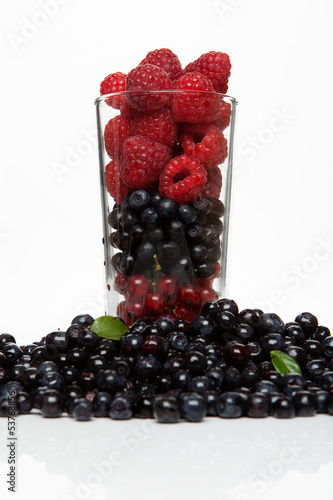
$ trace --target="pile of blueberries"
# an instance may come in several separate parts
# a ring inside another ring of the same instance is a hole
[[[58,417],[66,414],[80,421],[100,417],[109,417],[113,419],[154,418],[159,422],[200,421],[206,417],[217,416],[224,418],[249,417],[265,417],[290,418],[296,416],[312,416],[318,413],[333,414],[333,339],[328,328],[320,325],[314,315],[306,312],[297,316],[294,322],[284,323],[278,315],[255,309],[238,310],[237,303],[226,298],[204,304],[200,315],[191,322],[181,319],[174,321],[166,316],[155,321],[146,317],[138,319],[119,340],[101,338],[90,329],[94,319],[88,315],[76,316],[66,331],[54,331],[37,342],[23,346],[17,345],[13,336],[5,333],[0,336],[0,416],[9,416],[9,399],[15,397],[15,414],[39,413],[45,417]],[[289,373],[283,376],[274,369],[270,355],[271,350],[283,351],[296,360],[303,373]]]
[[[223,231],[223,224],[220,220],[224,213],[224,204],[216,198],[199,198],[189,205],[179,205],[173,200],[169,198],[164,198],[157,192],[149,193],[142,189],[133,192],[125,197],[121,205],[115,204],[108,218],[109,225],[114,229],[110,236],[110,244],[120,251],[112,256],[112,265],[115,270],[127,276],[138,274],[146,275],[150,279],[154,279],[154,270],[157,264],[162,273],[174,276],[184,283],[192,283],[195,276],[198,280],[211,278],[217,273],[215,264],[221,258],[220,237]]]

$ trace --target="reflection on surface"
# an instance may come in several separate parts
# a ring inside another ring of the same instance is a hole
[[[270,418],[229,420],[210,418],[199,424],[182,423],[173,425],[159,424],[151,420],[132,420],[120,422],[104,419],[96,419],[92,422],[77,422],[68,418],[50,420],[36,415],[18,417],[19,456],[27,455],[35,461],[44,462],[47,473],[54,475],[64,475],[71,480],[71,487],[60,494],[60,500],[112,498],[116,494],[123,500],[125,491],[134,493],[139,489],[149,489],[149,498],[156,494],[161,499],[167,498],[191,484],[194,490],[190,498],[201,498],[209,488],[209,498],[222,498],[228,500],[247,500],[265,497],[272,484],[283,479],[287,472],[297,471],[303,474],[314,474],[322,465],[333,463],[333,421],[330,416],[322,415],[310,418],[297,418],[285,421]]]

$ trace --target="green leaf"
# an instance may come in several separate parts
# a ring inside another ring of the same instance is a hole
[[[124,323],[119,319],[115,318],[112,316],[105,315],[95,319],[90,328],[94,332],[100,337],[115,340],[120,340],[123,334],[127,332],[128,330]]]
[[[289,373],[297,373],[303,375],[300,367],[296,360],[287,354],[280,351],[276,350],[270,352],[271,358],[272,363],[275,369],[283,376]]]

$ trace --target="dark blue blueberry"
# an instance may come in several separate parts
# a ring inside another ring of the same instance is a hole
[[[142,350],[141,349],[144,339],[142,334],[138,333],[126,333],[121,339],[122,348],[124,352],[128,355],[133,356]],[[142,332],[144,329],[143,327]]]
[[[328,371],[324,371],[319,378],[318,383],[319,381],[320,387],[324,390],[328,390],[330,387],[331,385],[333,388],[333,371],[326,370]]]
[[[193,422],[201,422],[205,417],[207,412],[206,407],[205,399],[201,394],[195,393],[186,393],[182,395],[181,400],[180,406],[181,416],[188,421]]]
[[[149,266],[153,264],[154,262],[154,255],[156,254],[156,250],[155,246],[151,243],[147,241],[143,243],[142,243],[139,248],[137,254],[137,260],[136,264],[142,266]]]
[[[188,283],[192,281],[194,274],[194,269],[192,261],[189,256],[181,256],[174,262],[169,273],[179,279],[180,282]]]
[[[187,351],[189,347],[189,343],[187,337],[184,333],[178,332],[172,332],[167,336],[168,343],[170,347],[178,352],[183,353]]]
[[[285,325],[281,318],[276,314],[274,313],[265,313],[260,317],[260,321],[259,325],[261,335],[270,334],[272,333],[284,335],[285,331]]]
[[[277,350],[281,351],[285,349],[285,344],[284,339],[281,334],[277,333],[269,333],[264,335],[263,335],[260,340],[261,345],[263,349],[264,355],[269,356],[270,351]]]
[[[160,200],[160,201],[157,205],[156,209],[158,214],[159,220],[162,224],[167,222],[172,221],[176,218],[178,209],[178,207],[177,203],[173,200],[169,198],[164,198]]]
[[[214,262],[210,262],[206,261],[206,262],[196,266],[196,277],[199,279],[208,279],[213,277],[216,272],[216,269],[213,263]]]
[[[185,241],[185,226],[181,221],[177,220],[172,220],[167,227],[167,233],[168,235],[170,240],[175,241],[179,243],[181,241]]]
[[[96,373],[98,371],[107,369],[109,366],[109,362],[106,356],[102,356],[99,354],[91,354],[88,360],[87,365],[88,370],[89,370]]]
[[[63,410],[63,397],[62,393],[54,389],[48,389],[42,394],[40,410],[43,417],[51,417],[49,418],[57,417],[61,417]]]
[[[279,383],[279,385],[280,389],[284,392],[287,387],[297,387],[303,389],[307,388],[306,387],[306,382],[305,378],[301,375],[296,373],[288,373],[282,377]]]
[[[298,323],[294,322],[289,322],[291,323],[286,323],[285,335],[290,337],[293,341],[293,345],[296,345],[301,346],[305,340],[306,338],[304,333],[302,329]]]
[[[210,211],[210,215],[215,217],[220,218],[224,215],[225,209],[224,205],[222,201],[216,198],[210,197],[208,199],[212,205],[212,207]]]
[[[110,394],[114,394],[118,392],[124,388],[126,383],[125,378],[117,374],[114,370],[109,369],[104,371],[99,372],[96,376],[96,382],[97,388],[101,391],[109,392]]]
[[[241,417],[244,413],[246,408],[246,404],[244,399],[242,395],[238,393],[233,391],[228,391],[230,392],[225,392],[218,397],[216,401],[216,409],[217,415],[223,418],[237,418]]]
[[[313,335],[313,339],[318,341],[321,342],[326,338],[330,336],[331,334],[329,328],[319,325],[321,326],[318,326],[314,334]]]
[[[155,386],[156,384],[156,392],[159,393],[164,393],[171,388],[171,379],[170,375],[166,374],[161,374],[156,377]]]
[[[121,420],[126,420],[132,418],[133,412],[131,401],[127,397],[118,395],[114,397],[110,404],[109,409],[109,415],[112,419]]]
[[[223,373],[221,369],[217,366],[213,366],[215,367],[210,368],[209,367],[205,373],[205,377],[208,379],[209,383],[209,390],[221,389],[223,384]]]
[[[66,334],[66,339],[68,343],[69,348],[77,347],[78,345],[79,338],[81,335],[85,327],[80,323],[72,323],[72,325],[67,329]],[[77,317],[73,319],[76,319],[80,317]]]
[[[301,368],[303,368],[306,364],[308,360],[308,356],[305,350],[302,348],[298,346],[289,346],[284,349],[286,353],[297,361]]]
[[[320,358],[323,352],[323,350],[320,342],[316,340],[312,339],[308,339],[302,344],[302,348],[306,351],[306,353],[314,359],[316,359]]]
[[[83,348],[88,352],[90,353],[96,349],[99,345],[99,338],[97,334],[91,330],[89,329],[83,329],[83,330],[80,335],[78,341],[78,346],[79,348]]]
[[[321,390],[314,392],[314,393],[316,405],[316,413],[327,413],[327,409],[329,394],[326,390]]]
[[[138,211],[139,212],[143,210],[149,206],[150,202],[150,197],[148,193],[145,190],[141,189],[142,190],[137,190],[131,193],[129,199],[128,204],[130,208],[136,212]]]
[[[227,342],[224,348],[224,357],[227,362],[228,363],[233,366],[240,369],[244,368],[250,358],[250,352],[246,345],[245,345],[240,342],[235,341]]]
[[[258,368],[254,365],[249,364],[251,365],[245,366],[245,367],[242,371],[242,382],[245,387],[253,387],[260,378],[260,372]]]
[[[206,198],[197,198],[192,204],[192,206],[196,209],[200,216],[201,215],[205,215],[209,214],[213,207],[213,204]]]
[[[108,218],[108,223],[112,228],[117,230],[120,226],[120,220],[122,213],[123,212],[119,209],[121,208],[115,208],[109,213]]]
[[[189,225],[186,227],[186,237],[190,245],[192,245],[196,243],[204,243],[205,237],[206,235],[205,226],[198,223],[194,223]]]
[[[209,248],[219,242],[219,237],[220,235],[219,230],[215,225],[211,224],[206,224],[204,227],[204,232],[203,243]]]
[[[154,192],[150,194],[150,201],[152,206],[156,208],[160,202],[163,198],[161,194],[158,192]]]
[[[146,228],[150,226],[152,224],[156,225],[158,222],[158,214],[157,210],[153,207],[148,207],[142,211],[140,219],[142,226]]]
[[[164,237],[164,233],[162,228],[157,226],[153,224],[151,224],[148,228],[144,229],[145,233],[145,236],[146,240],[156,247],[159,243],[163,241]]]
[[[198,264],[202,264],[207,260],[209,253],[209,252],[206,246],[202,244],[196,243],[198,244],[191,245],[189,249],[191,257],[194,263],[200,265]]]
[[[278,392],[278,386],[272,382],[268,380],[259,380],[255,385],[253,389],[254,391],[258,393],[262,393],[268,395],[273,392]]]
[[[135,258],[130,254],[126,252],[122,253],[121,253],[117,259],[116,265],[116,269],[123,274],[124,274],[128,276],[132,274],[134,269],[135,262]]]
[[[0,350],[2,350],[2,349],[6,344],[11,343],[16,344],[16,342],[15,337],[8,333],[3,333],[1,334],[0,335]]]
[[[206,406],[207,412],[206,416],[217,416],[216,404],[217,400],[221,394],[222,393],[218,390],[208,390],[205,395]]]
[[[68,342],[65,331],[56,331],[46,335],[46,346],[47,344],[51,344],[53,345],[57,348],[59,352],[66,352],[68,348]]]
[[[306,337],[306,338],[310,338],[315,333],[318,326],[318,321],[316,317],[312,314],[308,312],[304,312],[300,314],[295,318],[295,322],[299,324],[301,327]]]
[[[218,331],[217,323],[215,321],[212,317],[208,316],[199,315],[192,321],[190,331],[192,336],[196,336],[213,337]]]
[[[135,372],[138,378],[143,379],[150,380],[154,380],[156,376],[160,373],[162,366],[159,360],[155,357],[151,355],[143,356],[138,358],[135,368]]]
[[[174,330],[174,323],[170,317],[166,316],[167,317],[162,317],[158,318],[155,322],[155,325],[161,327],[165,332],[167,334]]]
[[[33,405],[31,395],[28,393],[23,391],[18,393],[16,402],[18,409],[18,413],[21,414],[29,414],[31,410]]]
[[[258,328],[259,326],[260,321],[260,317],[257,312],[252,309],[245,309],[241,311],[238,314],[237,318],[239,323],[244,323],[248,324],[254,328]],[[217,302],[220,303],[220,301]]]
[[[176,423],[180,421],[181,416],[179,404],[176,398],[170,395],[160,395],[155,397],[153,405],[153,414],[155,419],[160,423]]]
[[[184,359],[184,364],[185,368],[189,371],[192,376],[199,375],[203,374],[206,369],[207,365],[207,361],[205,355],[202,353],[198,351],[190,351],[185,354]]]
[[[138,214],[133,211],[129,209],[122,210],[122,212],[119,221],[121,228],[127,232],[129,231],[129,229],[135,225],[140,223],[140,219]],[[141,222],[142,220],[142,215],[141,217]]]
[[[255,418],[261,418],[269,416],[270,411],[270,407],[269,400],[266,394],[262,392],[253,392],[248,398],[247,412],[247,416]]]
[[[179,207],[178,211],[178,215],[179,219],[186,225],[189,225],[193,223],[197,220],[198,214],[197,216],[197,211],[195,208],[191,207],[188,205],[183,205]]]
[[[179,370],[172,374],[171,379],[171,384],[173,388],[182,390],[183,391],[187,391],[189,382],[191,381],[191,376],[188,370],[179,369]]]
[[[134,411],[134,416],[138,418],[153,418],[154,397],[150,396],[141,396],[136,403]]]
[[[130,242],[130,238],[129,233],[122,231],[115,231],[117,232],[113,232],[110,236],[110,245],[122,251],[126,251],[129,250]],[[136,227],[138,226],[133,226]]]
[[[315,380],[315,379],[319,374],[319,376],[325,371],[326,367],[326,363],[321,359],[316,359],[308,362],[305,366],[303,370],[303,373],[306,378],[311,380]]]
[[[109,415],[109,408],[112,398],[112,396],[107,392],[99,391],[96,393],[96,397],[93,402],[93,413],[95,417],[108,417]]]
[[[224,377],[223,382],[223,386],[225,390],[231,391],[242,386],[243,379],[242,377],[242,373],[237,368],[232,366],[228,366],[224,372],[223,375]]]
[[[333,336],[331,336],[324,339],[321,344],[323,349],[324,355],[328,358],[330,359],[333,358]]]
[[[17,362],[23,356],[23,352],[17,344],[12,342],[8,342],[3,345],[1,349],[6,359],[6,365],[9,367],[14,366]]]
[[[214,388],[211,385],[210,380],[207,376],[203,375],[204,376],[197,376],[191,379],[188,384],[188,391],[199,394],[204,395],[206,391],[210,388]]]
[[[43,375],[48,372],[59,372],[60,370],[58,366],[54,361],[49,360],[41,363],[38,367],[38,372],[42,375]]]
[[[92,419],[93,412],[93,408],[91,402],[84,398],[79,398],[73,402],[73,405],[71,409],[71,414],[69,415],[75,419],[75,420],[80,421],[88,421]]]
[[[88,358],[88,354],[86,350],[82,348],[77,347],[73,347],[75,348],[68,350],[66,355],[67,363],[68,364],[72,365],[79,369],[83,369],[85,366]]]
[[[295,417],[295,411],[292,399],[284,395],[279,394],[273,398],[270,398],[270,415],[276,418],[291,418]]]
[[[162,268],[166,273],[170,271],[175,261],[179,258],[181,254],[181,250],[178,244],[174,241],[169,241],[167,242],[162,242],[158,244],[157,249],[157,254],[159,263]]]
[[[296,393],[293,398],[293,401],[296,413],[296,416],[300,416],[305,417],[314,416],[316,412],[316,400],[314,394],[309,391],[305,390],[301,390]]]
[[[211,262],[218,262],[221,258],[222,254],[221,245],[219,244],[217,244],[213,246],[209,248],[208,247],[208,251],[207,260],[209,260]]]
[[[63,377],[59,372],[55,371],[47,371],[43,376],[41,380],[41,385],[46,386],[50,389],[54,389],[60,392],[62,392],[64,388],[65,384],[64,378]]]

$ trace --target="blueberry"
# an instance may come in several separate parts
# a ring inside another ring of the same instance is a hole
[[[187,391],[189,383],[190,382],[192,378],[188,370],[179,369],[179,370],[172,374],[171,379],[171,384],[173,388],[179,389],[183,391]]]
[[[197,198],[192,204],[195,209],[199,212],[199,215],[205,215],[209,214],[213,207],[213,206],[212,202],[205,198]]]
[[[291,418],[295,417],[295,411],[292,400],[288,397],[280,394],[274,398],[270,403],[270,413],[273,417],[278,418]]]
[[[63,398],[62,393],[54,389],[48,389],[42,394],[41,405],[40,409],[43,417],[48,417],[52,418],[61,416],[63,409]]]
[[[137,359],[135,370],[136,375],[140,379],[153,380],[160,372],[162,367],[160,361],[156,357],[151,355],[146,355],[148,356],[143,356]]]
[[[124,274],[128,276],[132,274],[134,269],[135,261],[134,257],[130,254],[126,252],[120,254],[117,258],[116,265],[116,269],[123,274]]]
[[[190,351],[185,354],[184,359],[184,364],[185,368],[189,370],[189,371],[192,376],[199,375],[203,374],[205,370],[207,365],[207,361],[205,355],[202,353],[198,351]]]
[[[151,243],[147,241],[140,245],[137,255],[137,259],[136,263],[140,268],[140,270],[142,266],[146,266],[148,267],[153,265],[154,263],[154,255],[156,254],[156,250],[155,246]]]
[[[69,350],[66,355],[67,363],[72,365],[79,369],[84,368],[85,365],[88,358],[88,354],[86,350],[82,348],[77,347],[73,347],[75,348]]]
[[[32,399],[29,393],[23,391],[18,393],[16,402],[18,409],[18,413],[21,414],[29,414],[32,408]]]
[[[170,240],[175,241],[179,243],[181,240],[181,242],[185,241],[185,226],[181,221],[177,220],[172,220],[167,227],[167,233],[169,237]]]
[[[99,345],[99,338],[97,334],[91,330],[89,329],[83,329],[78,339],[78,346],[79,348],[83,348],[88,352],[90,353],[96,349]]]
[[[155,323],[156,326],[159,326],[164,330],[166,334],[171,332],[174,328],[174,323],[171,318],[166,316],[167,317],[161,317],[156,320]]]
[[[80,387],[84,390],[84,392],[92,391],[96,386],[96,380],[95,375],[94,373],[87,370],[80,373],[79,377],[77,378],[77,382]]]
[[[96,383],[97,387],[100,391],[104,391],[109,393],[114,394],[123,389],[125,386],[126,381],[125,378],[117,374],[114,370],[109,369],[104,371],[99,372],[96,376]]]
[[[279,383],[279,385],[280,389],[284,392],[286,388],[291,387],[297,387],[303,389],[307,388],[306,387],[306,381],[304,377],[302,375],[294,373],[288,373],[282,377]]]
[[[179,404],[176,398],[172,396],[165,395],[155,396],[153,407],[153,414],[156,420],[160,423],[176,423],[180,420],[181,416],[180,411]]]
[[[173,332],[168,335],[168,342],[169,346],[178,352],[183,353],[187,351],[189,347],[189,343],[187,338],[185,334],[180,332]]]
[[[194,269],[192,261],[189,256],[181,256],[174,262],[171,268],[170,273],[173,277],[174,276],[181,281],[185,283],[188,283],[192,281],[194,274]]]
[[[188,421],[193,422],[199,422],[203,420],[207,413],[205,401],[203,396],[199,394],[195,393],[191,394],[189,393],[183,395],[181,399],[180,409],[182,417]]]
[[[313,335],[313,339],[318,341],[321,342],[326,338],[330,336],[331,334],[329,328],[319,325],[321,326],[318,326],[314,334]]]
[[[133,414],[132,405],[129,399],[124,396],[119,396],[114,397],[110,404],[109,409],[109,415],[112,419],[121,420],[130,419]]]
[[[150,197],[148,193],[145,190],[141,189],[142,190],[137,190],[131,193],[128,203],[129,207],[136,212],[138,211],[138,212],[143,210],[149,206],[150,202]]]
[[[279,334],[283,335],[285,332],[285,325],[281,318],[276,314],[274,313],[264,313],[260,318],[260,324],[259,322],[260,330],[261,334],[263,335],[272,333]]]
[[[208,260],[213,263],[217,262],[221,259],[222,253],[220,244],[216,244],[214,245],[208,249],[208,253],[207,260]]]
[[[238,368],[232,366],[228,366],[230,367],[227,367],[223,374],[224,379],[223,382],[223,386],[226,390],[231,391],[242,386],[243,380],[242,374]]]
[[[254,328],[255,328],[259,327],[260,317],[257,312],[252,309],[244,309],[238,313],[238,322],[248,324]]]
[[[87,399],[83,398],[78,398],[73,404],[70,412],[70,416],[74,418],[75,420],[80,421],[88,421],[92,419],[93,411],[92,405]]]
[[[299,324],[301,327],[306,337],[309,338],[315,333],[318,326],[318,321],[316,317],[312,314],[308,312],[304,312],[300,314],[295,318],[295,322]]]
[[[321,344],[318,340],[311,339],[307,339],[304,343],[303,341],[302,347],[306,352],[308,355],[315,359],[316,359],[320,358],[323,352],[323,350]]]
[[[327,408],[328,404],[329,394],[327,391],[323,390],[319,390],[314,393],[316,408],[316,413],[327,413],[328,409]]]
[[[130,228],[137,224],[139,224],[140,220],[139,215],[135,213],[135,212],[128,209],[124,209],[126,210],[122,210],[122,213],[119,220],[120,225],[123,230],[127,232],[131,229]],[[142,219],[142,213],[141,215],[141,221]]]
[[[55,371],[47,371],[43,376],[41,381],[41,385],[46,386],[50,389],[54,389],[60,392],[62,392],[64,388],[65,384],[65,382],[63,376],[59,373]]]
[[[205,372],[205,376],[209,381],[209,389],[213,390],[216,389],[220,390],[222,388],[223,380],[223,373],[221,369],[217,366],[216,366],[209,369]]]
[[[13,343],[16,344],[16,340],[15,339],[11,334],[7,333],[2,333],[4,334],[0,334],[0,350],[2,350],[2,349],[5,345],[9,343]]]
[[[323,350],[325,356],[330,359],[333,358],[333,336],[332,336],[325,338],[321,343]]]
[[[66,332],[62,331],[56,331],[46,335],[46,344],[51,344],[55,346],[59,352],[66,352],[68,348],[68,342],[66,334]]]
[[[141,214],[140,220],[143,227],[148,228],[152,224],[156,225],[158,221],[158,214],[157,210],[153,207],[149,207],[145,209],[144,209]]]
[[[219,235],[220,237],[219,229],[212,224],[206,224],[204,228],[204,232],[203,243],[209,248],[219,242]]]
[[[157,248],[157,252],[158,260],[163,271],[168,274],[172,267],[174,262],[179,258],[181,254],[181,250],[178,244],[174,241],[169,241],[167,242],[162,242],[158,244]]]
[[[220,218],[224,215],[225,209],[224,205],[220,199],[214,198],[210,197],[212,198],[208,198],[208,199],[212,205],[212,207],[210,211],[210,215]]]
[[[190,253],[192,259],[195,264],[200,264],[204,263],[207,259],[209,254],[207,247],[202,244],[196,243],[198,244],[191,245],[189,249]]]
[[[126,251],[129,250],[130,242],[130,238],[129,233],[121,231],[116,231],[111,234],[109,240],[111,245],[115,248],[117,248],[122,251]],[[138,226],[133,226],[136,227]]]
[[[328,371],[324,371],[319,378],[318,382],[323,390],[329,390],[330,386],[332,386],[333,388],[333,371],[326,370]]]
[[[269,405],[269,401],[267,397],[264,393],[260,392],[256,392],[249,395],[248,401],[247,416],[255,418],[263,418],[269,416],[270,410]]]
[[[143,344],[144,339],[141,333],[127,333],[121,338],[122,348],[127,355],[134,355],[140,351]]]
[[[217,398],[216,403],[216,409],[217,415],[223,418],[237,418],[241,417],[244,413],[246,408],[244,399],[241,394],[231,391],[230,392],[226,392],[222,394]]]
[[[154,400],[153,397],[149,396],[141,396],[135,406],[134,415],[134,417],[147,419],[148,418],[153,418],[153,404]]]
[[[162,336],[158,335],[148,335],[144,340],[141,351],[145,356],[150,355],[154,356],[157,358],[164,358],[167,352],[168,344],[166,340]]]
[[[2,352],[4,355],[6,359],[6,365],[10,367],[15,365],[19,359],[23,356],[23,352],[17,344],[13,342],[6,342],[1,348]]]
[[[207,279],[211,278],[215,275],[216,271],[216,269],[213,263],[208,261],[196,266],[196,275],[198,279]]]
[[[175,219],[177,214],[178,208],[178,207],[177,203],[173,200],[169,198],[164,198],[160,200],[160,201],[157,205],[156,209],[158,214],[159,219],[162,223],[166,223]]]
[[[254,387],[254,391],[258,393],[262,393],[268,395],[273,392],[278,392],[278,386],[272,382],[267,380],[261,380],[256,383]]]
[[[305,417],[314,416],[316,412],[316,400],[314,395],[310,391],[302,390],[296,393],[293,398],[293,401],[296,413],[296,416],[300,416]]]
[[[186,229],[186,237],[189,243],[189,244],[200,243],[204,243],[205,237],[206,235],[205,226],[202,225],[197,223],[193,223],[193,224],[187,226]]]
[[[197,336],[202,335],[206,337],[212,337],[217,333],[218,329],[217,324],[212,317],[208,316],[198,315],[192,322],[190,331],[193,336]]]
[[[208,377],[204,375],[202,376],[198,376],[194,377],[189,381],[188,386],[188,391],[199,394],[204,395],[206,391],[210,388],[210,381]]]
[[[108,216],[108,223],[112,228],[117,230],[120,226],[120,220],[122,213],[120,209],[118,208],[116,208],[111,211]]]
[[[298,323],[294,322],[290,322],[285,325],[286,326],[285,331],[285,335],[291,337],[292,341],[293,341],[293,345],[296,345],[301,346],[305,340],[306,338],[302,329]]]
[[[101,370],[104,370],[108,368],[109,364],[109,362],[107,358],[102,356],[98,354],[91,354],[88,360],[87,365],[88,369],[93,372],[95,373]]]
[[[242,371],[242,382],[245,387],[253,387],[256,382],[258,382],[258,381],[260,377],[260,373],[259,369],[255,366],[249,365],[250,366],[245,366],[245,367]]]
[[[227,342],[224,348],[224,356],[226,361],[231,365],[239,369],[244,368],[246,364],[250,358],[250,352],[246,345],[236,341]]]
[[[237,338],[240,342],[244,342],[246,343],[254,339],[255,337],[255,333],[253,328],[249,325],[245,323],[240,323],[239,325],[238,323],[233,332],[233,333]]]
[[[147,241],[148,241],[155,246],[156,246],[161,242],[162,242],[164,238],[164,234],[163,229],[153,224],[149,225],[146,229],[143,229],[145,233],[145,237]]]
[[[197,214],[197,210],[196,210],[188,205],[183,205],[179,207],[178,212],[178,216],[181,221],[186,225],[189,225],[195,222],[198,216]]]
[[[237,317],[239,313],[238,306],[234,300],[224,298],[217,301],[217,304],[221,311],[226,311],[231,312],[237,319]]]
[[[302,369],[305,366],[308,360],[308,356],[305,350],[302,348],[298,346],[289,346],[285,348],[285,352],[296,360]]]
[[[152,206],[156,208],[160,202],[163,198],[161,194],[158,192],[154,192],[150,194],[150,201]]]
[[[312,360],[308,362],[305,366],[303,370],[303,373],[305,377],[311,380],[314,380],[317,375],[323,373],[325,369],[325,364],[323,360],[321,359],[317,359],[319,360]]]

